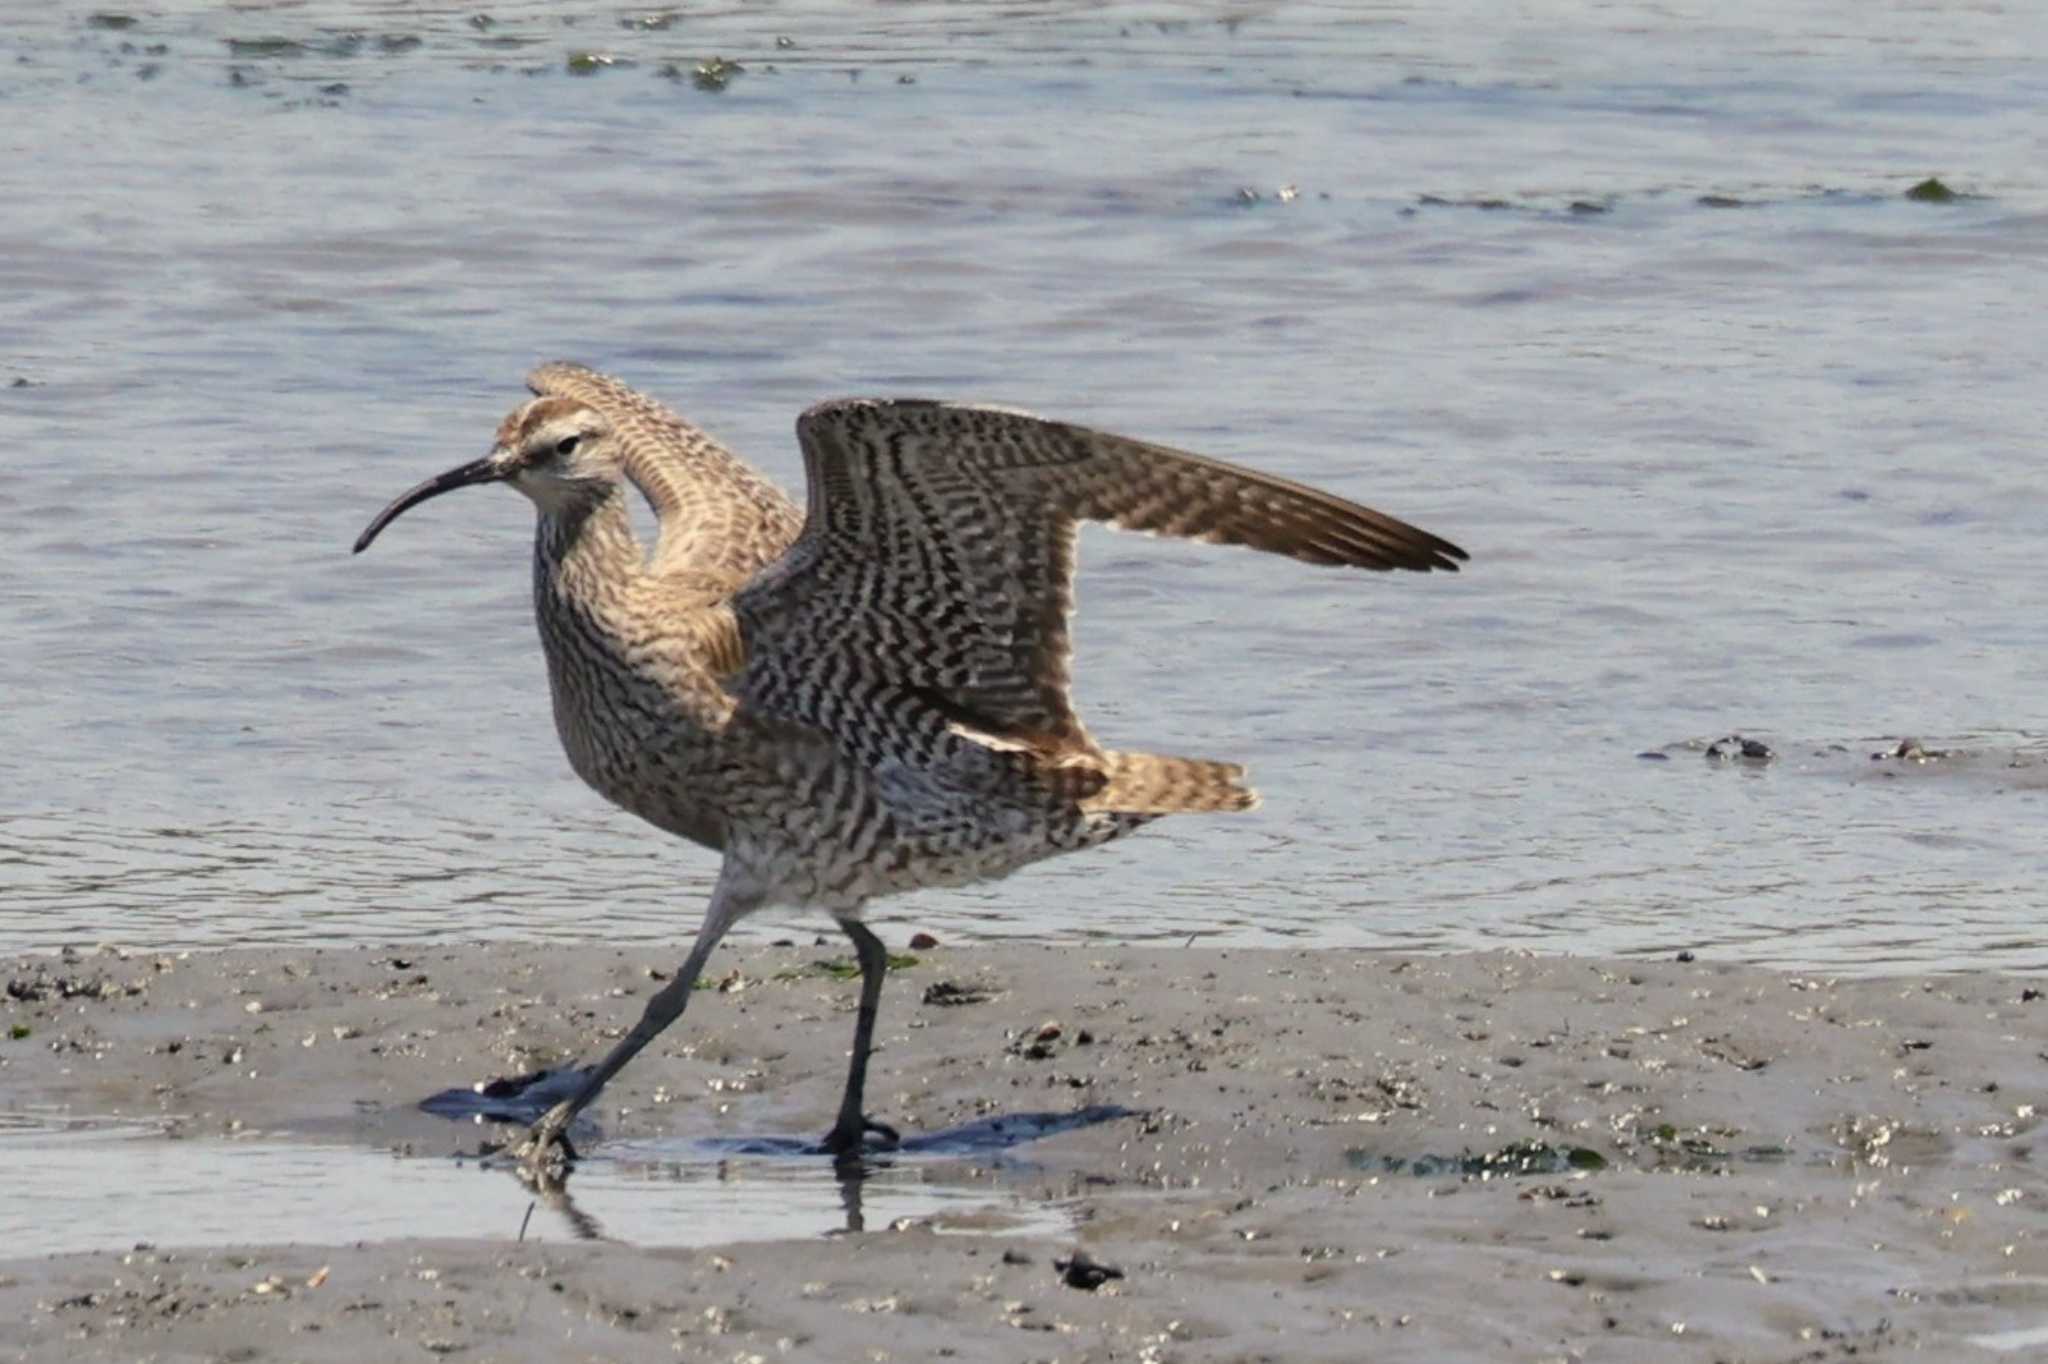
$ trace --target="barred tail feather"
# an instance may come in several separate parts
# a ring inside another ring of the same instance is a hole
[[[1244,768],[1238,764],[1141,753],[1110,752],[1103,756],[1107,781],[1101,789],[1079,802],[1084,810],[1142,814],[1162,814],[1250,810],[1260,802],[1256,792],[1242,783]]]

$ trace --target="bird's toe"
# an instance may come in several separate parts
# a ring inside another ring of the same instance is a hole
[[[578,1157],[566,1131],[575,1114],[572,1106],[565,1101],[551,1109],[538,1120],[512,1151],[522,1173],[538,1181],[559,1182]]]
[[[894,1149],[900,1142],[900,1136],[895,1128],[863,1114],[856,1122],[842,1122],[826,1135],[820,1145],[825,1153],[843,1157],[856,1155],[867,1149],[886,1150]]]

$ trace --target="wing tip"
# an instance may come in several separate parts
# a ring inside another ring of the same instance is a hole
[[[1332,548],[1325,545],[1319,555],[1297,554],[1306,561],[1374,571],[1438,572],[1458,573],[1462,562],[1469,562],[1471,556],[1458,545],[1404,523],[1399,523],[1403,533],[1398,540],[1383,536],[1368,546],[1354,544]]]
[[[1469,562],[1471,556],[1458,545],[1438,537],[1430,536],[1424,547],[1426,552],[1421,562],[1408,566],[1422,572],[1439,571],[1458,574],[1461,563]]]
[[[601,381],[609,378],[601,372],[581,362],[565,359],[557,359],[540,363],[529,370],[525,377],[525,386],[538,397],[559,393],[562,380]]]

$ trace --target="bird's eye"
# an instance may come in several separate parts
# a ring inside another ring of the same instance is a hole
[[[555,453],[559,456],[568,456],[573,454],[580,442],[581,437],[577,435],[571,435],[561,439],[555,446]]]

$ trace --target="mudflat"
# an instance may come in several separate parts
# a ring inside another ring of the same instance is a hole
[[[479,1360],[1820,1360],[2026,1358],[2048,1348],[2048,1188],[2037,1152],[2048,1093],[2048,1002],[2041,982],[1997,973],[1835,980],[1704,961],[1087,946],[931,948],[891,973],[868,1092],[875,1115],[899,1126],[910,1150],[873,1159],[874,1173],[941,1190],[989,1189],[1046,1213],[863,1217],[859,1179],[841,1184],[849,1232],[767,1240],[743,1179],[689,1246],[626,1243],[576,1207],[577,1182],[630,1149],[714,1150],[706,1169],[830,1168],[788,1140],[824,1132],[839,1094],[856,990],[833,944],[731,948],[680,1022],[611,1086],[581,1138],[588,1162],[533,1225],[451,1239],[428,1207],[404,1235],[358,1236],[346,1217],[286,1244],[123,1240],[123,1172],[174,1146],[219,1148],[219,1183],[186,1195],[241,1207],[234,1157],[258,1140],[403,1156],[360,1173],[363,1206],[391,1197],[378,1171],[475,1165],[503,1129],[422,1113],[422,1098],[595,1055],[632,1020],[671,963],[640,949],[493,944],[441,948],[78,953],[9,960],[0,1051],[0,1153],[82,1142],[68,1169],[98,1170],[91,1126],[119,1122],[145,1134],[104,1148],[104,1246],[38,1254],[94,1237],[0,1212],[0,1360]]]

